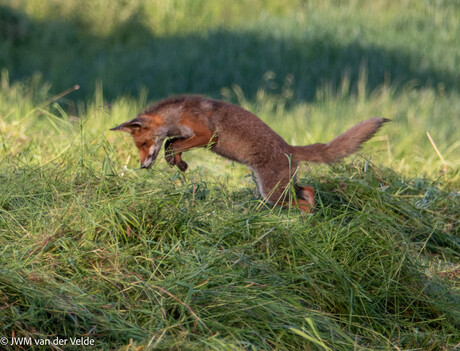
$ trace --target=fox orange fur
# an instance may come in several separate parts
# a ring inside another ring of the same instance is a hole
[[[267,202],[276,205],[286,205],[290,203],[306,212],[310,212],[314,205],[314,191],[312,187],[306,186],[302,187],[295,184],[295,174],[300,161],[331,163],[339,160],[357,151],[361,144],[373,136],[387,119],[375,117],[359,123],[327,144],[320,143],[304,146],[291,146],[258,117],[241,107],[228,103],[195,96],[176,96],[161,101],[134,118],[110,130],[130,132],[140,153],[141,168],[150,168],[156,159],[165,139],[165,157],[167,162],[183,171],[189,166],[181,157],[182,153],[192,148],[209,146],[210,150],[229,159],[245,164],[254,171],[260,193]],[[296,198],[292,199],[288,194],[291,180],[293,181]]]

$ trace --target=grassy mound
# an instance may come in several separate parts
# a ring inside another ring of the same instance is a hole
[[[41,168],[13,167],[1,174],[1,272],[0,276],[3,334],[38,338],[90,336],[99,348],[124,345],[182,349],[331,349],[438,349],[457,342],[459,296],[455,294],[455,268],[447,263],[458,261],[458,211],[460,197],[424,180],[406,180],[391,171],[368,166],[366,170],[362,161],[332,171],[317,182],[319,205],[314,215],[303,215],[293,209],[266,208],[246,187],[231,191],[228,182],[207,176],[205,182],[198,169],[185,180],[182,175],[154,171],[150,173],[117,169],[97,170],[81,161],[75,166],[54,162]]]

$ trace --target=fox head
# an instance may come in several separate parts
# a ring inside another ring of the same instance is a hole
[[[154,163],[157,157],[167,133],[163,125],[163,119],[159,116],[145,115],[141,115],[116,127],[111,129],[113,131],[123,131],[128,132],[132,135],[134,142],[140,153],[140,158],[141,168],[150,168]]]

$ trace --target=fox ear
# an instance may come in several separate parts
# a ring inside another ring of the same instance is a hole
[[[131,133],[135,130],[138,129],[142,128],[146,126],[146,120],[140,117],[136,118],[131,120],[123,123],[120,125],[109,130],[114,131],[123,131]]]

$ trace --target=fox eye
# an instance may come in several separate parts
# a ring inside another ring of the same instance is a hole
[[[146,146],[146,142],[145,142],[141,145],[141,146],[144,150]]]

